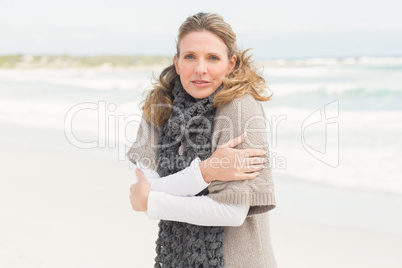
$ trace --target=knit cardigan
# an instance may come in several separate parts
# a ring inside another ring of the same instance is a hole
[[[255,268],[277,268],[273,252],[270,235],[268,211],[275,207],[275,200],[273,182],[271,172],[267,138],[266,133],[266,119],[262,104],[248,94],[235,99],[220,107],[216,111],[213,127],[212,144],[212,153],[221,145],[245,132],[247,133],[246,139],[235,149],[257,148],[267,150],[265,167],[256,178],[249,180],[224,182],[220,181],[215,181],[210,184],[208,196],[218,202],[236,205],[250,205],[250,209],[245,221],[240,227],[225,227],[224,254],[226,268],[240,268],[244,267]],[[138,131],[136,140],[127,153],[129,160],[135,164],[139,162],[152,170],[156,170],[156,148],[158,141],[158,129],[154,125],[142,118]]]

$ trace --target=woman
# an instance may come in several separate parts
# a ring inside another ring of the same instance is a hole
[[[268,211],[275,207],[273,186],[269,164],[268,145],[264,132],[266,126],[263,108],[259,101],[267,101],[265,80],[253,69],[249,57],[239,51],[236,44],[236,37],[231,28],[218,14],[199,13],[188,18],[180,27],[174,64],[163,70],[154,88],[147,97],[143,106],[143,117],[136,140],[127,155],[141,170],[136,170],[138,183],[130,187],[130,198],[134,210],[147,212],[150,219],[160,219],[155,262],[155,267],[276,267],[268,229]]]

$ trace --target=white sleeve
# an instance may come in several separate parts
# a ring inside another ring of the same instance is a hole
[[[162,192],[178,196],[193,196],[197,194],[203,190],[208,187],[209,183],[206,183],[203,178],[198,164],[202,161],[197,157],[191,162],[190,166],[181,171],[174,174],[169,175],[161,179],[157,172],[153,171],[139,163],[137,165],[138,167],[144,174],[151,186],[152,191]]]
[[[148,198],[148,209],[147,214],[150,219],[168,220],[175,221],[184,222],[192,224],[207,226],[241,226],[243,223],[249,211],[249,205],[230,205],[217,202],[206,196],[197,196],[185,197],[177,196],[155,191],[151,191]]]

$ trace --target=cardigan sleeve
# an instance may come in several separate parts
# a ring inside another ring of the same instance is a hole
[[[269,149],[267,138],[267,122],[262,105],[250,95],[244,95],[217,109],[215,117],[212,147],[213,152],[219,146],[236,137],[241,135],[244,131],[248,133],[244,141],[235,148],[242,149],[256,148],[266,150],[267,154],[264,156],[268,161],[264,164],[264,168],[256,178],[250,180],[222,182],[224,181],[213,181],[208,188],[209,192],[208,196],[218,202],[236,205],[250,205],[249,215],[257,214],[267,212],[275,207],[275,200],[273,183],[270,164]],[[241,165],[241,160],[235,163]]]
[[[143,166],[155,171],[156,169],[156,150],[158,142],[158,130],[156,126],[152,123],[147,121],[143,115],[142,117],[139,126],[135,142],[134,142],[129,150],[126,154],[128,158],[133,164],[137,164],[139,161]]]

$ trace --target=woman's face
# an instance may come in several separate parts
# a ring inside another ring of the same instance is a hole
[[[208,31],[202,31],[200,32],[191,32],[183,37],[179,44],[179,49],[180,55],[175,55],[174,60],[177,74],[180,75],[181,83],[188,94],[197,99],[205,98],[215,92],[222,83],[224,77],[234,69],[237,58],[234,56],[229,59],[228,56],[228,50],[226,46],[220,38],[214,34]]]

